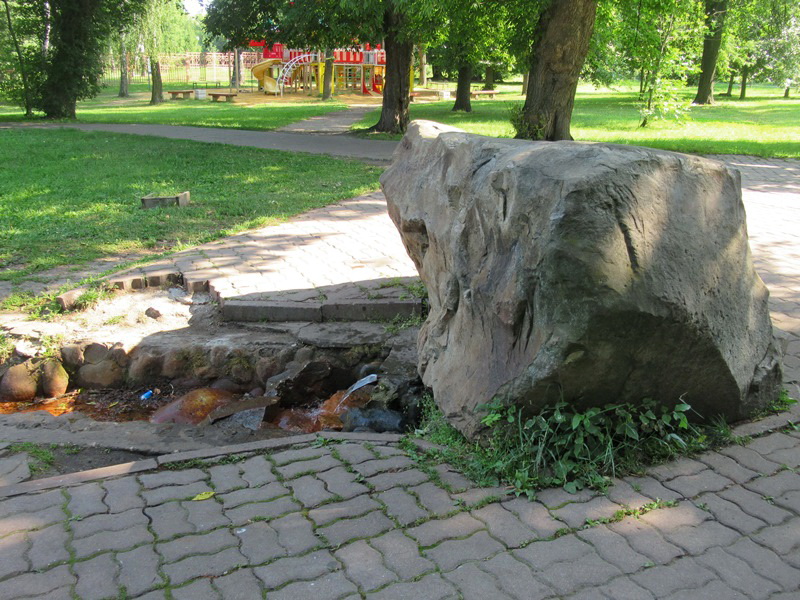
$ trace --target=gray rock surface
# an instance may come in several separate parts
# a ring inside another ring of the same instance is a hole
[[[480,426],[477,406],[492,399],[535,409],[562,398],[583,407],[611,402],[637,402],[648,396],[669,405],[682,398],[703,415],[740,419],[775,397],[780,386],[780,353],[774,339],[767,305],[769,293],[755,272],[750,254],[738,173],[704,158],[626,146],[599,144],[532,142],[481,137],[429,122],[413,122],[381,180],[391,215],[429,293],[431,312],[419,335],[419,367],[424,383],[432,387],[438,404],[461,431],[474,435]]]

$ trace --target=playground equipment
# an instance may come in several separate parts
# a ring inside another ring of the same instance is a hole
[[[281,64],[282,60],[271,58],[258,63],[251,68],[251,72],[259,84],[259,88],[263,89],[267,93],[278,93],[278,83],[270,74],[273,67]]]
[[[316,87],[318,94],[321,90],[325,71],[324,53],[312,51],[286,48],[281,44],[266,45],[264,41],[250,41],[250,47],[264,47],[262,55],[264,60],[255,65],[251,70],[254,76],[259,82],[259,87],[266,93],[282,94],[289,89],[310,91],[312,87]],[[336,92],[359,92],[365,95],[378,95],[382,93],[386,60],[385,51],[378,45],[373,50],[368,43],[357,49],[338,49],[333,51],[334,64],[332,82]],[[269,74],[279,66],[281,70],[275,79]]]

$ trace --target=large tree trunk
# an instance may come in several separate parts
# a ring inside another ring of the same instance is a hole
[[[460,111],[471,112],[471,101],[470,97],[471,91],[471,83],[473,71],[471,64],[459,67],[455,102],[452,111]]]
[[[238,47],[234,51],[234,55],[233,78],[231,84],[233,88],[237,91],[241,84],[241,66],[240,51]]]
[[[22,52],[16,34],[13,24],[10,8],[7,0],[3,0],[6,14],[9,35],[14,45],[18,59],[23,88],[23,98],[25,113],[26,117],[33,117],[31,91],[29,85],[26,66]]]
[[[427,84],[427,76],[426,72],[427,66],[426,47],[423,45],[418,48],[419,68],[420,72],[419,81],[419,85],[424,88]]]
[[[378,132],[397,133],[404,133],[409,120],[410,85],[410,70],[412,65],[413,45],[410,41],[400,38],[404,18],[402,14],[390,9],[385,12],[384,20],[386,63],[382,109],[379,121],[371,130]]]
[[[537,27],[532,53],[531,73],[523,113],[523,130],[517,132],[517,137],[540,140],[571,140],[570,123],[578,80],[588,49],[594,25],[597,0],[552,0],[541,16]]]
[[[713,104],[713,88],[716,65],[721,43],[728,0],[705,0],[705,11],[706,33],[704,38],[703,51],[701,62],[701,70],[698,85],[698,91],[693,104]]]
[[[125,37],[124,33],[120,33],[120,83],[118,97],[129,97],[129,92],[128,64],[127,49],[125,43]]]
[[[332,83],[334,67],[334,57],[332,49],[325,49],[325,60],[323,80],[323,89],[322,100],[330,100],[332,97]]]
[[[485,74],[483,90],[488,90],[492,91],[495,89],[494,80],[494,69],[492,65],[489,65],[486,67]]]
[[[152,87],[150,103],[152,105],[156,105],[163,102],[163,86],[159,61],[154,57],[150,57],[152,80]]]
[[[743,101],[746,97],[747,83],[748,83],[749,67],[746,65],[742,67],[741,78],[741,86],[739,99]]]

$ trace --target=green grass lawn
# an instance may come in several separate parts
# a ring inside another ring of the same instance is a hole
[[[576,140],[631,144],[691,153],[718,153],[800,158],[800,98],[782,99],[782,89],[760,86],[751,88],[751,97],[745,100],[717,98],[717,104],[710,106],[692,106],[688,120],[682,123],[671,120],[654,121],[645,128],[640,128],[635,93],[630,91],[597,90],[582,85],[576,98],[571,131]],[[509,121],[509,107],[524,100],[521,96],[504,92],[494,100],[472,101],[472,113],[452,112],[452,101],[411,104],[411,118],[433,120],[459,127],[473,133],[501,137],[512,137],[514,133]],[[355,128],[368,127],[377,121],[378,111],[365,116]]]
[[[277,223],[301,212],[376,189],[380,169],[342,159],[168,139],[63,130],[11,129],[0,130],[0,280],[17,281],[38,271],[64,265],[78,265],[99,257],[143,250],[156,251],[175,250],[254,227]],[[192,203],[190,207],[141,210],[140,197],[149,193],[171,194],[190,189]]]
[[[212,102],[208,100],[166,100],[161,104],[153,106],[149,104],[149,93],[144,85],[131,86],[132,97],[122,99],[116,96],[116,88],[105,88],[98,97],[78,103],[77,116],[79,121],[89,123],[134,123],[233,128],[255,130],[272,130],[308,118],[347,108],[345,104],[338,102],[322,102],[270,103],[251,105],[242,103]],[[0,121],[23,121],[22,111],[18,107],[0,106]],[[164,89],[185,89],[187,85],[169,84]],[[226,87],[219,91],[227,91]]]

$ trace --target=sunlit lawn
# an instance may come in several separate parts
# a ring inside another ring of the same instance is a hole
[[[0,130],[0,280],[16,280],[42,270],[64,265],[78,265],[100,257],[147,250],[163,251],[203,242],[253,227],[277,223],[298,213],[376,189],[380,169],[354,161],[302,154],[167,139],[55,129],[10,129]],[[190,207],[141,210],[140,197],[149,193],[175,194],[184,190],[191,191]]]
[[[630,91],[595,90],[589,86],[581,86],[576,99],[571,131],[575,140],[608,142],[639,145],[684,152],[739,154],[800,158],[800,98],[783,99],[781,89],[763,86],[751,87],[750,98],[743,101],[718,97],[715,106],[692,106],[688,117],[683,123],[668,119],[653,122],[645,128],[641,128],[635,93]],[[411,104],[411,119],[428,119],[453,125],[474,133],[510,138],[514,133],[509,121],[509,109],[513,104],[522,102],[523,98],[516,94],[503,93],[493,100],[472,101],[473,113],[452,112],[452,101]],[[368,126],[375,122],[378,112],[366,116],[358,126]]]

